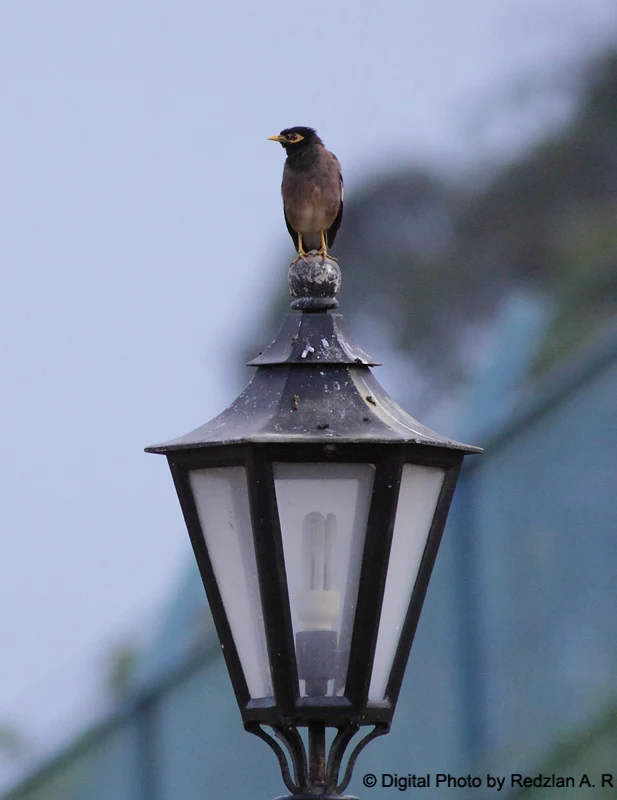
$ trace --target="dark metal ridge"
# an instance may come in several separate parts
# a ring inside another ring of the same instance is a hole
[[[256,367],[283,364],[355,364],[361,366],[380,366],[370,356],[353,342],[344,323],[342,315],[337,313],[296,313],[286,313],[281,327],[274,340],[260,355],[248,362],[248,366]]]
[[[297,451],[301,445],[334,445],[338,448],[348,445],[387,443],[459,450],[470,453],[482,451],[451,439],[428,428],[413,418],[394,402],[379,384],[368,367],[354,364],[330,365],[302,365],[293,364],[261,366],[245,389],[227,409],[204,425],[176,439],[147,448],[147,452],[167,454],[186,449],[247,444],[292,446]]]

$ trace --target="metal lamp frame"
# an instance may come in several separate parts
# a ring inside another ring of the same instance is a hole
[[[313,259],[312,271],[303,264],[290,272],[290,285],[302,314],[288,314],[273,344],[250,364],[257,367],[256,375],[236,401],[216,419],[180,439],[147,449],[167,457],[245,729],[265,741],[276,755],[291,798],[339,799],[348,785],[358,754],[371,740],[388,732],[464,455],[481,451],[435,434],[402,411],[380,387],[369,369],[376,364],[349,339],[340,315],[331,313],[338,287],[335,262]],[[273,469],[273,463],[363,463],[375,466],[344,696],[301,697]],[[260,594],[274,697],[252,700],[210,559],[189,478],[192,470],[234,466],[245,467]],[[440,467],[445,475],[382,702],[369,702],[368,698],[402,474],[405,464]],[[374,727],[351,751],[342,779],[340,773],[345,752],[361,726]],[[327,754],[326,727],[336,728],[337,732]],[[308,728],[308,752],[298,729]],[[262,727],[270,726],[276,739]]]

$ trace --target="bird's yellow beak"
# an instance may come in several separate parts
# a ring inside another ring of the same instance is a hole
[[[279,135],[276,135],[268,137],[268,140],[279,142],[285,141],[284,137],[283,137]]]

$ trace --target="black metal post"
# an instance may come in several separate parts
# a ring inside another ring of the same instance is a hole
[[[324,722],[315,722],[308,725],[309,761],[309,782],[315,784],[325,784],[326,778],[326,731]]]

